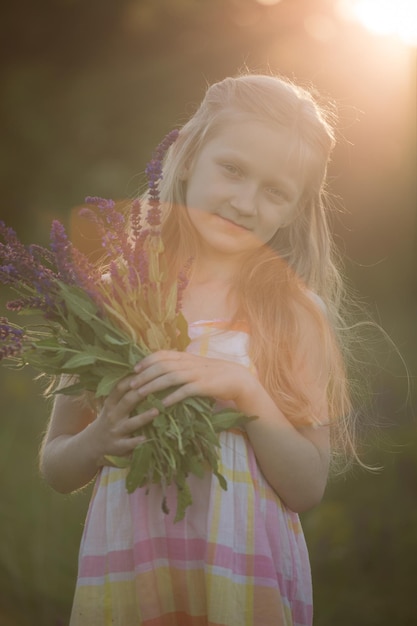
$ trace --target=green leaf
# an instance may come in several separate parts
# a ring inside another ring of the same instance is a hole
[[[128,457],[124,457],[109,455],[105,455],[105,459],[112,464],[112,466],[122,469],[129,467],[131,463],[131,459]]]
[[[128,371],[124,372],[111,372],[106,375],[102,377],[97,386],[96,392],[95,394],[97,398],[109,395],[110,392],[117,383],[128,374]]]
[[[126,338],[116,337],[107,333],[105,333],[104,338],[105,341],[113,345],[122,346],[128,345],[132,342],[130,340]]]
[[[128,493],[131,493],[138,487],[150,482],[145,480],[145,476],[149,476],[149,467],[152,457],[152,448],[149,442],[146,442],[136,447],[133,453],[133,456],[129,472],[126,478],[126,486]]]
[[[200,478],[203,478],[204,474],[204,465],[202,461],[198,457],[194,456],[190,456],[189,458],[188,456],[188,470],[195,475]]]
[[[95,364],[97,357],[87,352],[82,353],[76,354],[69,359],[65,364],[65,369],[75,369],[89,365]]]
[[[90,323],[92,319],[96,319],[98,311],[97,306],[86,292],[81,288],[67,285],[59,281],[59,286],[67,308],[74,314],[76,318],[79,318]]]
[[[180,484],[177,485],[177,507],[176,514],[174,519],[174,523],[175,523],[183,519],[185,515],[185,511],[188,506],[192,504],[192,496],[191,491],[189,487],[185,480],[180,480]]]
[[[165,407],[163,407],[163,412],[160,412],[154,419],[152,423],[152,426],[157,429],[165,431],[165,430],[167,426],[167,417],[165,414]],[[160,400],[159,402],[157,398],[152,398],[152,400],[150,400],[152,406],[158,409],[158,404],[161,405]]]
[[[242,425],[256,418],[246,416],[245,414],[232,409],[229,410],[225,410],[215,413],[211,417],[211,422],[216,432],[218,432]]]
[[[224,476],[217,470],[213,472],[216,476],[222,489],[225,491],[227,491],[227,482]]]
[[[177,295],[178,291],[177,287],[177,283],[174,281],[171,287],[168,292],[165,303],[165,308],[164,312],[165,316],[164,321],[172,322],[176,317],[175,313],[177,304]]]
[[[176,324],[178,332],[176,344],[178,350],[184,351],[189,344],[190,340],[188,333],[188,325],[184,315],[180,312],[177,316],[176,320]]]

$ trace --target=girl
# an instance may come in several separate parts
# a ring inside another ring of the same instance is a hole
[[[322,498],[328,475],[332,441],[346,428],[349,402],[340,348],[334,329],[341,326],[338,311],[339,275],[333,262],[324,201],[326,168],[335,139],[330,124],[309,93],[279,78],[259,74],[225,79],[209,88],[199,109],[184,127],[167,155],[160,191],[165,208],[163,235],[174,277],[190,256],[194,258],[192,274],[183,298],[183,312],[189,324],[190,344],[186,352],[161,351],[145,358],[126,379],[119,383],[95,413],[84,400],[57,395],[41,454],[41,469],[47,481],[60,492],[71,492],[97,478],[82,541],[71,626],[205,626],[306,626],[312,624],[312,596],[309,561],[298,514],[316,505]],[[193,395],[211,396],[257,418],[242,429],[221,433],[220,469],[229,483],[225,492],[211,475],[189,478],[193,501],[183,521],[176,523],[160,509],[161,494],[156,486],[127,494],[124,470],[106,466],[105,455],[129,455],[142,440],[134,433],[156,416],[154,409],[129,418],[136,404],[148,394],[174,385],[177,389],[164,400],[167,406]]]

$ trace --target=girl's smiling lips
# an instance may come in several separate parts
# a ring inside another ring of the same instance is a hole
[[[234,228],[247,231],[251,230],[248,227],[238,223],[229,218],[217,213],[214,215],[227,225],[229,225],[233,228]]]

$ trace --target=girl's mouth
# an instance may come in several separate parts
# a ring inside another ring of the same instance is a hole
[[[216,214],[218,218],[219,218],[224,222],[234,228],[247,231],[251,229],[241,224],[237,223],[230,219],[221,215],[217,214]]]

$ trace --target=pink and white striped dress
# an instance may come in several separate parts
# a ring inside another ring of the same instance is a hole
[[[310,626],[312,622],[312,595],[309,559],[298,515],[287,509],[263,477],[247,437],[243,432],[232,430],[221,433],[220,470],[228,482],[228,491],[222,490],[216,478],[208,473],[203,478],[189,477],[193,500],[182,522],[173,523],[176,505],[175,489],[168,489],[168,503],[171,513],[166,516],[161,510],[161,491],[154,484],[147,495],[143,487],[128,495],[125,486],[125,470],[104,467],[98,477],[90,505],[80,550],[79,570],[70,626]],[[196,354],[232,360],[251,367],[248,355],[248,335],[244,328],[224,329],[221,322],[201,321],[189,325],[191,341],[188,350]]]

